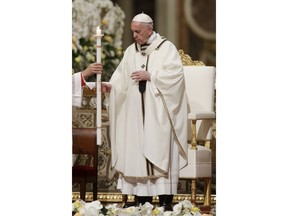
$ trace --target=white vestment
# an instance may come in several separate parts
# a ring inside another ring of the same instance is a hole
[[[164,194],[173,194],[177,193],[177,189],[179,170],[187,164],[187,103],[185,94],[184,77],[181,59],[176,48],[170,41],[165,41],[158,33],[156,37],[154,32],[155,39],[144,52],[140,50],[140,46],[135,44],[130,45],[126,50],[123,58],[116,70],[109,81],[112,86],[111,92],[108,98],[109,102],[110,131],[112,158],[112,167],[116,169],[121,175],[120,187],[123,194],[134,194],[140,196],[154,196]],[[141,95],[138,82],[131,79],[132,71],[146,70],[150,72],[151,81],[147,81],[144,97],[145,114],[143,119]],[[147,160],[153,165],[148,167]]]
[[[82,75],[80,71],[79,73],[72,74],[72,106],[79,107],[81,107],[82,93],[82,88],[81,77]]]
[[[72,75],[72,106],[75,107],[82,107],[83,88],[83,86],[84,84],[90,88],[91,89],[93,89],[95,87],[96,83],[94,82],[86,82],[82,76],[82,74],[81,72],[77,72]]]

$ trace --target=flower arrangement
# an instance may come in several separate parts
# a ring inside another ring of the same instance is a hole
[[[151,204],[147,202],[145,204],[138,207],[133,206],[125,208],[121,208],[116,205],[118,204],[110,204],[104,207],[101,202],[97,200],[89,203],[87,203],[82,200],[76,200],[72,205],[72,216],[102,216],[106,215],[113,216],[154,216],[216,216],[215,208],[211,210],[210,214],[202,214],[199,208],[193,204],[188,200],[181,201],[173,207],[173,211],[164,211],[164,207],[155,207]]]
[[[102,39],[102,50],[101,61],[103,64],[103,72],[101,77],[103,81],[108,81],[119,63],[123,55],[122,44],[122,36],[123,32],[125,15],[121,8],[117,5],[113,5],[112,0],[73,0],[72,17],[73,21],[72,26],[72,73],[82,71],[90,64],[96,62],[96,50],[95,37],[94,37],[97,26],[100,26],[104,35]],[[95,77],[91,77],[89,81],[95,81]]]

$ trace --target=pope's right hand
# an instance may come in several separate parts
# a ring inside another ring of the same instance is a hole
[[[110,93],[112,87],[111,84],[110,84],[107,82],[101,82],[101,92],[104,93]]]

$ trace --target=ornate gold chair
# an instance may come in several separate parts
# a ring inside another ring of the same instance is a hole
[[[193,60],[181,50],[179,52],[182,58],[183,63],[187,100],[188,98],[189,106],[188,121],[191,122],[191,133],[189,133],[189,140],[191,140],[188,150],[188,165],[180,171],[179,177],[183,179],[191,179],[191,202],[196,204],[196,179],[204,179],[204,205],[211,205],[211,191],[212,169],[212,152],[210,144],[212,137],[212,126],[216,116],[214,109],[214,100],[216,69],[212,66],[205,66],[202,62]],[[199,143],[205,144],[203,146]]]

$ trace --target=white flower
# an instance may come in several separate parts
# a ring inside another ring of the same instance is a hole
[[[183,213],[180,215],[187,216],[196,216],[194,215],[189,212],[185,213]],[[201,216],[201,215],[200,214],[200,216]]]
[[[74,211],[80,213],[81,216],[84,216],[85,214],[85,205],[86,203],[82,200],[76,200],[72,205],[72,211]]]
[[[72,69],[76,72],[82,71],[87,68],[89,64],[94,63],[96,58],[95,33],[97,27],[100,27],[104,36],[102,39],[102,47],[103,47],[101,55],[102,62],[104,67],[102,77],[102,81],[108,81],[118,65],[123,54],[122,47],[122,37],[124,30],[124,21],[125,15],[122,9],[118,5],[114,5],[111,0],[74,0],[72,4],[72,20],[73,18],[72,27]],[[93,81],[94,77],[90,77],[88,81]]]
[[[110,204],[106,206],[107,211],[107,215],[118,215],[119,207],[118,209],[117,204]]]
[[[164,207],[162,206],[160,207],[155,207],[153,210],[154,215],[158,216],[162,216],[164,212]]]
[[[153,214],[153,210],[154,206],[148,202],[147,201],[144,205],[140,205],[140,209],[141,215],[146,216],[151,215]]]
[[[174,213],[179,214],[181,213],[182,209],[182,204],[180,201],[178,204],[174,205],[173,210]]]
[[[86,53],[86,58],[88,61],[95,62],[96,61],[95,57],[96,56],[89,52]]]
[[[175,215],[173,211],[165,211],[163,214],[163,216],[174,216]]]
[[[191,209],[195,206],[188,200],[184,200],[180,202],[182,204],[183,208],[186,208]]]
[[[122,37],[124,29],[124,21],[125,15],[122,9],[117,5],[114,6],[111,0],[74,0],[72,7],[72,18],[73,20],[72,25],[72,29],[73,35],[77,38],[81,38],[81,37],[85,38],[95,34],[96,28],[98,26],[102,27],[100,26],[104,23],[101,22],[103,21],[109,22],[103,27],[104,34],[112,35],[111,34],[115,35],[114,46],[118,47],[122,47]],[[106,14],[101,18],[101,14]]]
[[[139,210],[140,210],[139,207],[131,206],[132,207],[125,208],[120,210],[118,214],[120,216],[140,216],[141,214]]]
[[[164,211],[164,207],[154,207],[151,203],[147,202],[145,204],[138,207],[133,206],[126,208],[121,208],[117,207],[117,204],[110,204],[105,207],[101,204],[101,202],[97,200],[89,203],[85,203],[85,202],[81,200],[76,200],[72,205],[72,211],[75,212],[74,216],[212,216],[216,216],[216,206],[213,207],[213,213],[207,214],[201,214],[200,209],[192,204],[190,201],[182,201],[174,205],[173,211]]]
[[[95,201],[94,201],[90,203],[86,203],[85,205],[86,213],[85,211],[85,216],[98,216],[100,212],[100,211],[103,207],[104,206],[100,203],[101,202],[97,200]]]

